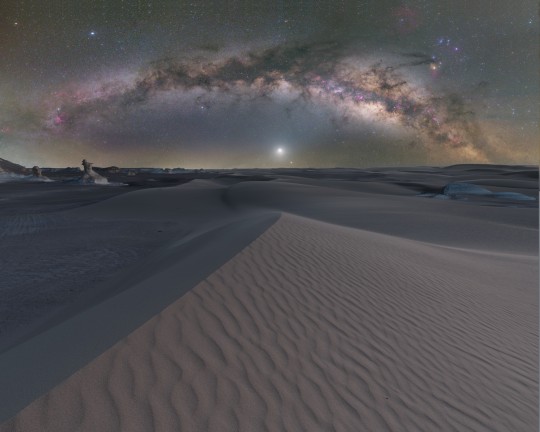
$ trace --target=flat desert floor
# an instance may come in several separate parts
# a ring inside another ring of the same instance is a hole
[[[307,170],[298,169],[222,171],[181,180],[178,185],[166,187],[83,186],[64,183],[0,183],[0,424],[0,431],[142,431],[479,431],[538,431],[538,317],[538,167],[522,166],[462,165],[443,168],[416,167],[406,168]]]

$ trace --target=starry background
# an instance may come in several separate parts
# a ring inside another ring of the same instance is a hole
[[[83,156],[98,165],[206,168],[296,166],[314,167],[473,163],[538,163],[539,117],[538,6],[535,1],[469,0],[428,1],[368,0],[179,1],[167,0],[1,0],[0,9],[0,157],[29,166],[77,166]]]

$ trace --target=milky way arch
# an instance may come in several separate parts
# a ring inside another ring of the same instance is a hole
[[[61,133],[71,133],[96,118],[110,121],[127,115],[148,104],[163,94],[172,93],[179,95],[195,90],[203,91],[205,108],[210,108],[227,95],[245,103],[268,99],[278,100],[282,97],[289,97],[288,105],[302,102],[319,106],[323,105],[336,111],[338,121],[345,123],[358,119],[397,123],[418,135],[429,149],[446,149],[471,159],[485,162],[484,141],[474,113],[458,94],[435,94],[423,86],[411,83],[409,77],[417,68],[432,64],[436,59],[422,53],[405,53],[392,63],[380,60],[366,65],[360,56],[347,53],[335,43],[311,45],[280,46],[210,61],[202,57],[181,59],[166,58],[151,63],[138,74],[126,80],[100,82],[89,90],[57,91],[48,106],[55,107],[47,115],[46,128]]]

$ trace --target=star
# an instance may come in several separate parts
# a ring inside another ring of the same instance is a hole
[[[217,11],[214,2],[168,2],[148,1],[96,2],[89,12],[81,15],[75,0],[61,0],[56,8],[39,1],[15,1],[3,20],[9,30],[0,46],[3,69],[0,79],[0,128],[12,123],[10,136],[0,133],[2,154],[28,157],[39,151],[58,164],[68,163],[69,153],[60,151],[76,142],[90,154],[104,150],[103,159],[127,156],[124,163],[168,161],[166,152],[194,165],[226,153],[232,163],[281,165],[327,164],[330,159],[340,164],[368,163],[373,149],[384,149],[384,160],[393,163],[396,148],[389,144],[389,137],[405,143],[418,136],[411,158],[465,157],[462,149],[481,145],[488,157],[513,159],[515,151],[500,152],[494,148],[503,144],[492,125],[500,119],[508,136],[503,145],[511,147],[513,132],[523,126],[529,133],[523,160],[537,154],[536,135],[530,120],[538,121],[537,87],[530,83],[535,74],[535,38],[531,37],[540,22],[534,11],[504,6],[455,8],[450,0],[431,2],[324,1],[274,2],[229,2]],[[450,136],[460,131],[468,131],[457,148]],[[155,149],[158,144],[163,152],[156,160]],[[218,164],[228,164],[229,159],[216,159]],[[475,85],[481,81],[490,83],[489,87]],[[488,113],[483,106],[488,103],[493,107]],[[20,84],[22,91],[10,88]]]

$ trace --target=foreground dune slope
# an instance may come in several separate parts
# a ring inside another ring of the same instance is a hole
[[[537,431],[538,386],[537,279],[536,257],[456,250],[284,214],[279,220],[247,248],[171,305],[0,427],[1,431],[304,431]]]

